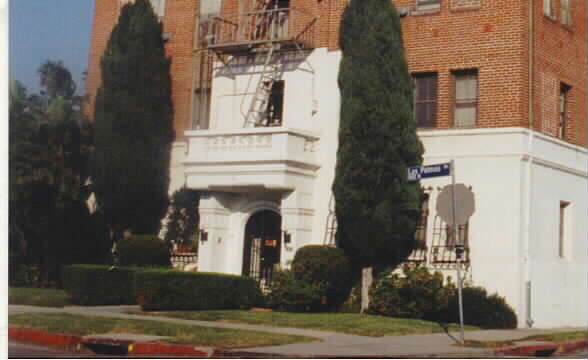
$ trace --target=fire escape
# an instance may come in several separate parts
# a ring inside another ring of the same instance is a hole
[[[195,85],[195,89],[210,88],[213,58],[215,57],[227,66],[229,60],[241,57],[253,58],[262,65],[259,77],[245,117],[244,127],[281,126],[281,120],[268,116],[271,95],[281,77],[280,68],[280,62],[285,53],[289,51],[302,51],[314,48],[314,30],[317,17],[303,10],[290,7],[288,0],[257,0],[252,10],[231,14],[224,13],[200,19],[198,42],[200,48],[205,50],[207,56],[203,56],[200,68],[203,75],[198,78]],[[209,102],[211,99],[202,99],[200,103]]]

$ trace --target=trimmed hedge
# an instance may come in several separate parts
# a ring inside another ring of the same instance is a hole
[[[165,310],[203,310],[226,309],[245,309],[254,306],[261,296],[261,292],[255,280],[251,278],[246,277],[213,273],[195,273],[158,269],[150,269],[137,272],[135,279],[135,290],[138,301],[144,311]]]
[[[148,266],[169,267],[171,266],[169,249],[165,243],[155,235],[133,235],[126,238],[121,239],[117,245],[119,260],[121,266]]]
[[[80,305],[112,305],[135,304],[134,277],[136,272],[141,269],[135,268],[113,267],[111,266],[78,264],[74,265],[66,266],[63,271],[63,281],[64,289],[70,294],[72,303]]]
[[[351,267],[348,259],[343,250],[327,246],[317,245],[309,245],[301,248],[297,251],[292,263],[291,270],[281,272],[273,279],[270,289],[269,303],[273,309],[285,311],[305,312],[334,311],[342,304],[349,295],[351,288]]]
[[[302,280],[296,279],[294,273],[288,269],[274,274],[271,285],[268,304],[271,308],[278,311],[293,312],[315,312],[319,310],[321,303],[324,299],[325,289],[319,284],[308,283]]]

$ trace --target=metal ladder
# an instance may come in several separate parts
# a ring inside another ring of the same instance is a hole
[[[269,119],[264,119],[269,104],[269,100],[273,84],[279,79],[279,56],[276,57],[276,61],[272,61],[275,46],[270,42],[269,48],[266,54],[266,58],[257,85],[256,90],[251,101],[249,109],[246,115],[244,127],[269,126]]]

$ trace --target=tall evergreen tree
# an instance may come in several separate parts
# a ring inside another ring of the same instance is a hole
[[[335,209],[338,224],[337,245],[349,254],[356,268],[380,268],[388,266],[394,267],[405,260],[415,245],[414,236],[419,214],[420,184],[407,182],[407,166],[422,164],[423,147],[416,133],[416,124],[413,113],[412,84],[405,58],[399,17],[390,0],[351,0],[343,15],[340,36],[342,55],[338,80],[341,96],[341,116],[336,171],[333,189],[336,202]],[[371,269],[367,278],[371,279]],[[362,297],[367,298],[367,290]]]
[[[110,229],[112,240],[116,242],[126,230],[139,234],[157,234],[168,205],[168,193],[171,144],[173,140],[170,62],[165,55],[162,27],[147,0],[138,0],[123,6],[117,23],[112,32],[101,61],[102,86],[98,89],[95,108],[95,148],[92,178],[98,207]]]
[[[92,224],[92,217],[86,204],[89,194],[86,184],[89,174],[88,168],[91,140],[89,123],[80,122],[81,110],[78,105],[81,97],[74,95],[75,84],[69,71],[59,62],[47,61],[40,68],[42,95],[27,95],[26,90],[16,81],[11,89],[9,115],[10,131],[9,164],[10,216],[9,237],[11,265],[26,264],[39,265],[43,282],[59,282],[61,265],[76,262],[94,262],[101,253],[100,244],[94,236],[96,229]],[[59,77],[61,81],[47,82],[42,77],[55,79]]]

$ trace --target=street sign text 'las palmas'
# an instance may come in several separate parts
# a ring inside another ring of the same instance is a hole
[[[451,163],[440,163],[442,164],[437,164],[422,166],[413,166],[408,168],[408,181],[417,181],[421,179],[434,177],[445,176],[450,175]]]

